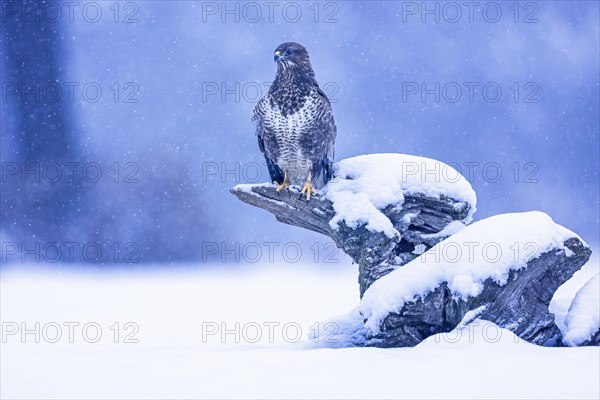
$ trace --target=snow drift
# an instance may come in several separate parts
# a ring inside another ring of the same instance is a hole
[[[577,293],[571,304],[565,320],[566,329],[566,333],[563,339],[564,343],[569,346],[576,346],[590,344],[597,344],[600,339],[600,274],[597,274],[582,287]]]

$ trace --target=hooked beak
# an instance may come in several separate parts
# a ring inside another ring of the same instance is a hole
[[[274,62],[277,62],[281,57],[281,53],[280,51],[276,51],[274,55]]]

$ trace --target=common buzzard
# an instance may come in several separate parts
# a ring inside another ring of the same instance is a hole
[[[307,50],[300,44],[293,42],[282,43],[275,51],[274,59],[277,64],[277,71],[275,79],[266,95],[258,102],[254,110],[253,121],[257,122],[257,132],[259,147],[265,158],[271,179],[277,186],[277,190],[288,189],[290,185],[302,186],[301,195],[305,193],[308,201],[315,190],[321,188],[333,177],[334,145],[336,134],[336,127],[329,99],[319,86],[315,78],[315,74],[310,63]]]

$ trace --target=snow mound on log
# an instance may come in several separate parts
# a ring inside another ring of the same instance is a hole
[[[389,313],[399,311],[404,304],[422,298],[439,286],[442,282],[446,282],[453,295],[462,298],[479,295],[484,287],[483,282],[490,278],[501,285],[506,284],[510,271],[526,267],[528,262],[547,252],[554,250],[564,250],[568,255],[573,253],[562,244],[569,238],[578,238],[583,242],[576,234],[557,224],[545,213],[535,211],[523,213],[503,214],[475,222],[436,245],[409,263],[374,282],[365,293],[359,307],[360,312],[367,321],[365,326],[376,334],[382,321]]]
[[[402,205],[405,194],[419,194],[434,198],[447,197],[470,204],[470,212],[463,222],[469,224],[476,209],[476,195],[469,182],[451,166],[432,159],[409,155],[388,153],[390,154],[372,154],[359,156],[342,160],[337,164],[338,168],[336,175],[323,190],[327,199],[331,200],[336,214],[330,221],[330,226],[336,230],[342,220],[349,227],[353,228],[366,223],[366,228],[375,232],[384,232],[389,238],[399,235],[392,222],[380,211],[391,205]]]

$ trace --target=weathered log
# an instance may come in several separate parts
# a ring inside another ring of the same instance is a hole
[[[356,332],[339,332],[341,336],[353,337],[351,345],[389,347],[414,346],[433,334],[450,331],[456,327],[469,311],[480,309],[479,317],[511,331],[523,339],[540,345],[562,346],[561,334],[548,307],[555,291],[586,263],[592,253],[589,248],[575,234],[563,243],[563,249],[547,251],[527,262],[527,267],[511,270],[506,284],[500,285],[491,279],[485,280],[482,292],[476,296],[464,298],[455,297],[445,281],[430,292],[414,301],[405,303],[397,312],[390,311],[381,323],[379,331],[374,336],[365,328],[357,338]],[[387,206],[381,211],[392,223],[398,234],[389,237],[385,233],[367,229],[366,225],[349,226],[342,220],[336,227],[329,224],[336,213],[333,203],[320,193],[308,201],[295,189],[277,192],[272,184],[239,185],[230,190],[241,200],[274,214],[278,221],[317,232],[329,237],[359,265],[360,298],[372,283],[415,258],[452,234],[469,215],[470,204],[443,196],[436,198],[418,194],[405,194],[403,202]],[[349,324],[353,331],[356,326]]]
[[[376,280],[417,257],[416,247],[421,245],[419,253],[428,249],[450,235],[437,235],[452,222],[465,220],[471,208],[467,203],[442,196],[437,198],[416,194],[405,194],[404,203],[390,205],[381,211],[391,222],[400,235],[388,238],[383,232],[372,232],[364,225],[350,228],[342,221],[335,229],[328,223],[336,214],[332,203],[321,194],[314,195],[308,202],[294,187],[287,191],[277,192],[273,184],[261,184],[259,185],[238,185],[231,189],[232,193],[242,201],[265,210],[275,215],[276,219],[283,223],[307,229],[328,236],[347,254],[359,265],[359,284],[361,297],[369,286]]]
[[[571,252],[568,256],[564,250],[547,252],[528,262],[526,268],[511,271],[507,283],[502,286],[489,279],[484,282],[484,289],[479,295],[465,299],[453,296],[445,281],[423,298],[406,304],[398,312],[390,313],[383,322],[380,333],[367,339],[362,345],[381,347],[399,347],[414,346],[433,334],[452,331],[461,321],[467,312],[481,307],[479,318],[492,322],[501,327],[509,330],[522,339],[539,345],[552,346],[562,346],[561,333],[555,322],[554,315],[547,309],[556,290],[587,262],[592,251],[576,237],[565,241],[564,246]]]

